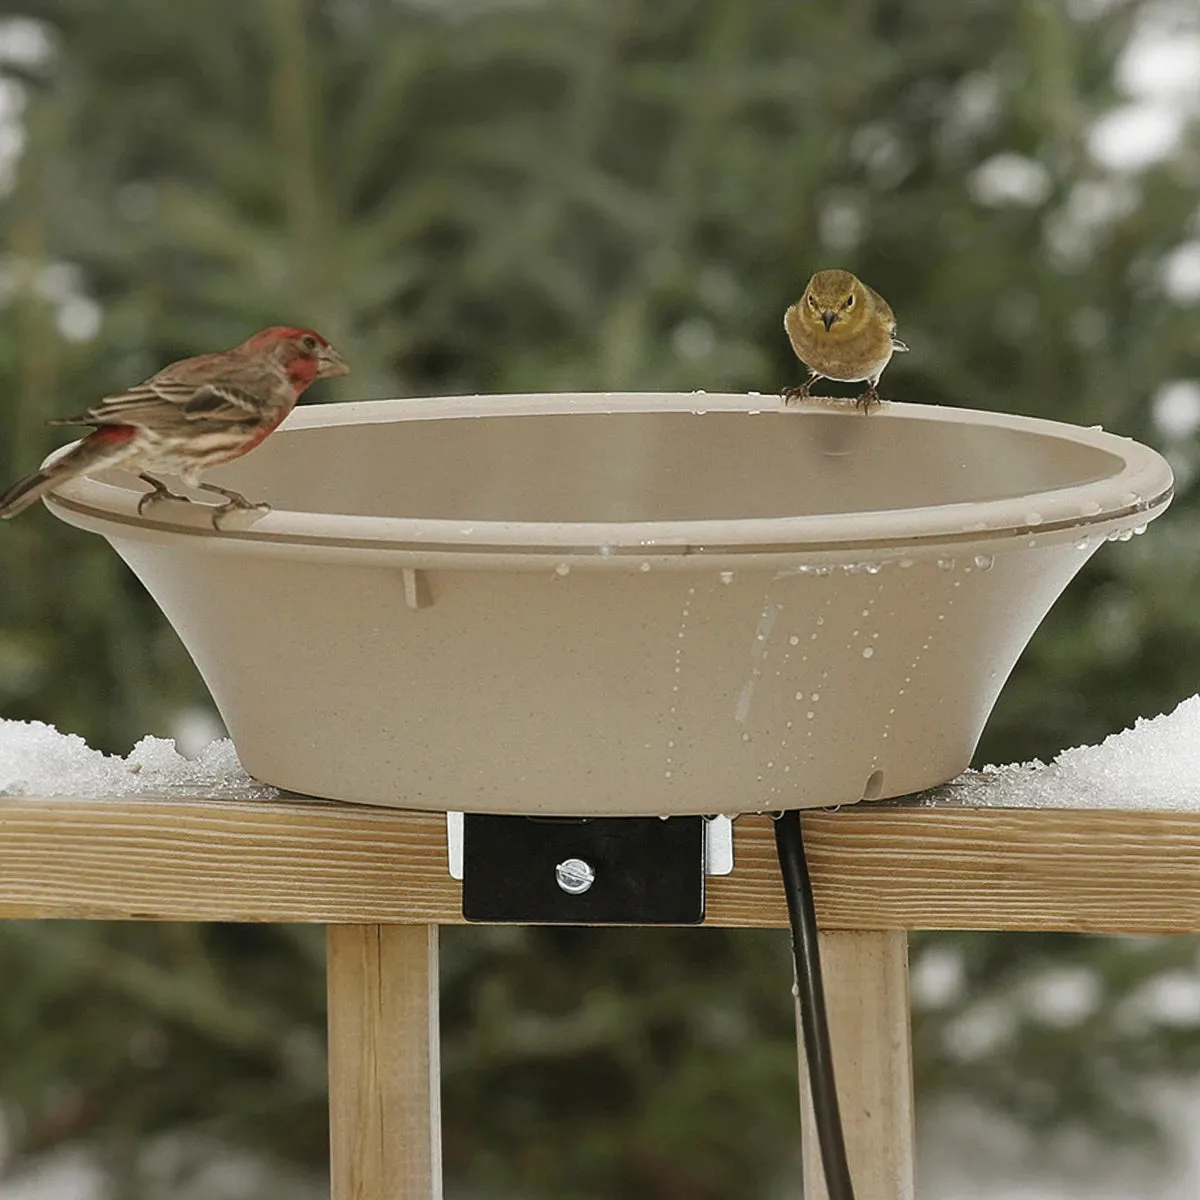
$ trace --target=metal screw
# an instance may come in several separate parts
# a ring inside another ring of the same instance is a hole
[[[595,872],[591,865],[578,858],[570,858],[558,864],[555,869],[557,883],[563,891],[573,895],[581,894],[589,890],[595,881]]]

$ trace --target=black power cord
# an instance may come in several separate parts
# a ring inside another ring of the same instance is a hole
[[[785,811],[774,822],[775,841],[783,880],[791,929],[802,1032],[818,1141],[829,1200],[854,1200],[854,1192],[847,1159],[833,1065],[819,952],[818,934],[811,883],[808,871],[799,812]]]

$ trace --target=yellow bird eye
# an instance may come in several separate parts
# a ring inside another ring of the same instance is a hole
[[[810,307],[816,310],[818,306],[813,296],[810,293],[807,297],[807,301]]]
[[[843,307],[846,309],[849,309],[853,307],[855,299],[852,293],[846,300]]]

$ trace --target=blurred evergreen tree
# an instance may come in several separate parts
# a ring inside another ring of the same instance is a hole
[[[1051,614],[1001,696],[980,759],[1044,757],[1167,708],[1195,690],[1200,664],[1195,432],[1154,423],[1154,399],[1169,382],[1200,378],[1195,302],[1174,301],[1161,284],[1164,258],[1195,235],[1200,148],[1194,124],[1174,157],[1133,173],[1104,168],[1090,148],[1096,118],[1122,103],[1113,69],[1133,30],[1164,7],[1146,2],[815,0],[442,0],[213,0],[191,5],[148,0],[0,0],[0,102],[23,133],[11,183],[0,200],[0,468],[6,479],[30,468],[57,440],[43,421],[143,377],[170,358],[230,343],[277,320],[315,324],[348,353],[356,371],[329,396],[597,388],[774,390],[798,377],[779,319],[814,268],[844,264],[889,296],[912,351],[888,370],[889,396],[1095,422],[1162,447],[1180,470],[1179,499],[1149,538],[1101,552]],[[444,971],[447,1160],[456,1194],[503,1197],[765,1198],[794,1165],[794,1047],[783,936],[724,931],[563,931],[447,930]],[[43,924],[0,927],[0,1090],[17,1165],[65,1144],[95,1147],[122,1197],[182,1194],[179,1175],[231,1145],[314,1171],[323,1145],[321,936],[317,929]],[[1196,1069],[1200,1018],[1163,1002],[1161,988],[1196,982],[1194,943],[965,935],[915,940],[918,1072],[925,1094],[964,1097],[1013,1113],[1041,1133],[1078,1125],[1108,1134],[1139,1128],[1132,1084],[1149,1072]],[[45,719],[120,751],[204,694],[174,636],[107,547],[36,512],[0,530],[0,715]]]

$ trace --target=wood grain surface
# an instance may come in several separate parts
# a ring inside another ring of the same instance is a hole
[[[822,933],[819,938],[836,1081],[848,1159],[857,1200],[915,1200],[914,1116],[906,935],[900,931],[858,932]],[[802,1041],[798,1035],[802,1125],[802,1158],[805,1200],[828,1200],[815,1126]]]
[[[438,934],[434,926],[338,925],[328,930],[329,1091],[332,1200],[442,1200],[438,995]]]
[[[304,800],[122,799],[100,800],[0,798],[0,918],[59,917],[344,923],[454,923],[462,921],[460,887],[447,872],[445,821],[443,815]],[[812,812],[803,817],[820,920],[824,929],[1006,929],[1144,933],[1200,930],[1200,813],[1156,813],[888,804]],[[746,816],[735,822],[735,872],[708,880],[708,924],[727,926],[783,926],[786,920],[768,817]]]

